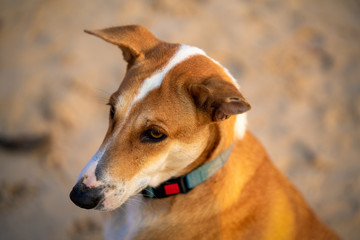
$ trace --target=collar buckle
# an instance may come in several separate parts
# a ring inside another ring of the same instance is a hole
[[[168,180],[157,187],[155,188],[148,187],[143,190],[142,193],[145,197],[154,198],[164,198],[175,194],[182,193],[186,193],[190,191],[191,189],[187,187],[186,175],[177,178],[173,178]]]

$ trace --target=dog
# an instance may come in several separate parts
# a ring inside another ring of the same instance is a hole
[[[111,96],[108,103],[110,107],[108,130],[102,143],[98,150],[81,172],[77,182],[70,194],[71,200],[81,208],[107,211],[114,210],[112,218],[105,228],[106,239],[293,239],[338,239],[337,235],[325,226],[310,209],[301,195],[286,178],[274,167],[261,144],[246,128],[246,113],[251,107],[240,91],[236,82],[228,71],[199,48],[181,44],[168,43],[158,39],[144,27],[136,25],[129,25],[85,32],[96,36],[119,47],[127,64],[127,71],[119,88]]]

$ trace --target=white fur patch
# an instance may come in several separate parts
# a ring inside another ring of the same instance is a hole
[[[102,184],[101,182],[97,180],[95,173],[96,168],[98,163],[102,157],[104,153],[106,148],[100,147],[100,148],[93,156],[82,170],[78,178],[78,182],[81,178],[83,178],[83,182],[87,187],[91,188],[100,186]]]
[[[236,80],[228,70],[228,69],[223,66],[217,61],[206,55],[209,59],[219,66],[223,69],[226,75],[228,75],[237,89],[240,89],[239,85]]]
[[[243,113],[236,116],[236,121],[234,127],[234,135],[235,139],[242,139],[244,136],[246,131],[247,125],[247,118],[246,113]]]
[[[165,67],[157,71],[151,76],[149,78],[145,79],[143,83],[132,102],[127,109],[125,115],[124,120],[113,135],[112,137],[117,136],[124,126],[127,121],[130,112],[135,103],[147,96],[151,91],[159,87],[167,73],[174,67],[178,64],[182,62],[192,56],[197,55],[206,55],[204,51],[198,48],[186,45],[181,45],[178,50]]]
[[[144,81],[133,101],[128,108],[124,119],[128,119],[127,118],[131,109],[134,104],[145,97],[153,90],[159,87],[167,73],[174,67],[178,64],[182,62],[192,56],[197,55],[201,55],[205,56],[216,64],[219,65],[230,78],[237,89],[241,89],[235,79],[225,67],[224,67],[217,61],[208,56],[204,51],[196,47],[185,45],[181,45],[179,49],[175,54],[170,60],[168,64],[163,68],[155,73]],[[244,134],[245,134],[247,122],[246,118],[246,114],[242,114],[237,116],[235,127],[235,137],[239,139],[243,138]],[[126,121],[124,121],[113,136],[116,136],[120,132]]]
[[[194,55],[206,55],[204,51],[198,48],[190,46],[185,45],[181,45],[179,49],[176,53],[170,60],[168,64],[162,69],[161,70],[156,72],[150,77],[145,80],[143,84],[139,90],[137,95],[134,100],[133,103],[135,103],[146,96],[149,92],[156,88],[160,86],[165,76],[173,67],[182,62],[188,58]]]
[[[142,196],[134,195],[127,200],[121,210],[114,210],[117,211],[110,220],[105,225],[104,234],[105,232],[105,239],[110,240],[129,240],[133,238],[137,231],[139,229],[143,226],[144,222],[147,222],[157,214],[156,212],[152,212],[152,214],[144,214],[143,207],[144,204]]]
[[[119,207],[129,196],[127,193],[127,189],[129,188],[126,183],[120,182],[116,182],[116,184],[114,184],[115,189],[107,189],[104,193],[104,198],[102,204],[104,209],[106,210],[111,209],[115,209]]]

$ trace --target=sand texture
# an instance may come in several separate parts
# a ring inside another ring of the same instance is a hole
[[[171,42],[180,42],[200,47],[230,70],[240,84],[244,95],[253,106],[248,115],[249,128],[262,141],[273,161],[295,184],[321,219],[330,226],[344,239],[355,240],[360,237],[360,2],[355,0],[282,0],[235,0],[221,1],[211,0],[181,1],[159,0],[124,1],[33,0],[29,1],[0,0],[0,239],[102,239],[102,226],[108,214],[77,208],[69,199],[68,195],[81,169],[99,147],[107,128],[108,108],[105,104],[109,96],[119,86],[126,67],[121,53],[117,48],[83,32],[84,28],[95,29],[117,25],[138,24],[146,26],[159,38]]]

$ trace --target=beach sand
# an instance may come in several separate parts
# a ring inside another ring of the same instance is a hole
[[[0,0],[0,239],[102,239],[103,224],[110,213],[84,210],[75,206],[68,197],[80,171],[100,145],[107,129],[108,108],[105,104],[110,94],[118,88],[126,67],[119,49],[92,36],[83,33],[83,29],[95,29],[118,25],[139,24],[149,28],[159,39],[198,46],[229,69],[241,86],[241,91],[251,104],[253,109],[248,113],[248,128],[261,140],[274,163],[286,174],[302,193],[319,217],[344,239],[360,239],[360,37],[360,2],[353,0],[284,1],[268,0],[236,1],[196,0],[172,1],[168,0],[116,1],[39,0],[27,1]]]

